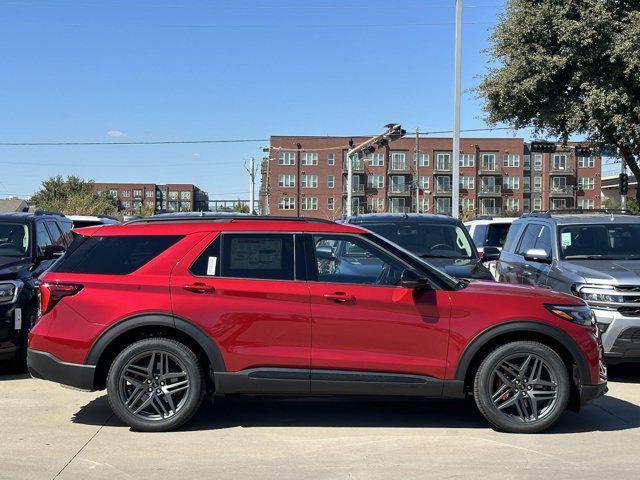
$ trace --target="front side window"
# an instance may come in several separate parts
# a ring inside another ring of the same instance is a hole
[[[552,254],[551,237],[550,230],[548,226],[536,224],[529,224],[525,230],[516,253],[523,256],[527,250],[534,249],[543,249],[548,254]]]
[[[294,249],[293,235],[289,234],[224,234],[222,240],[222,250],[221,275],[224,277],[273,280],[294,280]]]
[[[19,223],[0,223],[0,258],[5,257],[24,257],[29,256],[29,238],[30,238],[28,225]]]
[[[351,236],[315,235],[313,239],[316,271],[312,273],[317,281],[325,283],[356,284],[383,286],[395,286],[399,284],[402,272],[406,268],[403,264],[377,247],[362,238]]]
[[[53,221],[46,221],[46,227],[49,232],[51,240],[53,244],[65,247],[65,242],[63,233],[60,229],[57,223]]]

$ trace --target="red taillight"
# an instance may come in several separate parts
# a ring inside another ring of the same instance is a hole
[[[83,287],[83,285],[77,284],[40,283],[39,287],[40,295],[40,300],[39,317],[51,311],[60,300],[65,297],[77,294]]]

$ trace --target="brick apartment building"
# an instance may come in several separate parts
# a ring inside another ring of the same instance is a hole
[[[598,156],[575,157],[575,144],[560,147],[553,153],[534,153],[521,138],[462,138],[460,145],[460,209],[468,215],[507,215],[531,211],[565,208],[596,208],[600,206],[601,160]],[[452,138],[419,138],[417,151],[415,137],[400,139],[362,159],[353,160],[353,211],[360,213],[391,212],[395,213],[410,212],[451,214]],[[272,215],[311,216],[333,219],[345,213],[347,164],[344,160],[350,138],[357,144],[367,137],[272,136],[270,142],[270,156],[263,161],[260,197],[265,211]]]
[[[150,183],[95,183],[94,187],[97,192],[108,192],[117,199],[120,211],[125,214],[131,215],[136,213],[143,203],[154,209],[155,213],[174,212],[208,211],[208,194],[192,184],[167,184],[163,185]]]

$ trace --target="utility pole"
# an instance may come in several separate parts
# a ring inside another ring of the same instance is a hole
[[[402,129],[400,124],[395,124],[391,123],[384,126],[388,129],[380,134],[376,135],[356,146],[350,147],[346,154],[347,168],[347,197],[346,216],[352,216],[352,189],[353,169],[352,158],[357,155],[358,159],[361,153],[365,155],[369,153],[373,153],[377,147],[387,146],[389,142],[399,139],[405,135],[406,131]]]
[[[254,207],[255,195],[255,167],[254,165],[255,161],[255,157],[250,157],[249,162],[249,166],[245,168],[249,174],[249,211],[250,215],[255,213]]]
[[[296,216],[300,218],[301,204],[301,191],[300,187],[301,179],[301,149],[302,147],[300,143],[295,144],[297,148],[296,169]]]
[[[265,199],[265,203],[264,214],[269,216],[270,212],[270,163],[271,157],[270,159],[270,152],[266,158],[265,156],[266,164],[266,184]]]
[[[455,5],[455,32],[454,79],[454,113],[452,167],[452,214],[453,218],[459,218],[459,165],[460,143],[460,114],[461,80],[461,43],[462,11],[462,0],[456,0]]]
[[[620,187],[619,189],[621,201],[620,206],[621,210],[626,211],[627,207],[628,182],[628,177],[626,171],[626,160],[622,155],[621,160]]]
[[[420,161],[419,146],[419,129],[420,128],[416,127],[415,155],[416,161],[416,213],[420,213],[420,186],[419,165]]]

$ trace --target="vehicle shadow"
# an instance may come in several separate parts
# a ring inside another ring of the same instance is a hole
[[[0,362],[0,381],[7,380],[25,379],[30,378],[30,376],[26,369],[18,369],[11,367],[9,362]]]
[[[207,402],[187,425],[181,428],[182,431],[197,431],[244,427],[352,427],[385,428],[459,428],[490,429],[489,425],[479,413],[472,400],[452,400],[380,398],[325,397],[308,397],[304,398],[239,396],[216,399],[213,405]],[[555,426],[545,433],[551,434],[561,434],[600,431],[617,431],[640,427],[640,407],[615,397],[605,396],[583,409],[580,413],[566,412]],[[101,396],[81,408],[71,419],[75,423],[95,425],[125,426],[115,417],[111,418],[112,414],[105,395]]]
[[[613,382],[630,383],[640,383],[640,363],[623,363],[625,364],[610,365],[607,367],[608,373],[608,379]]]

